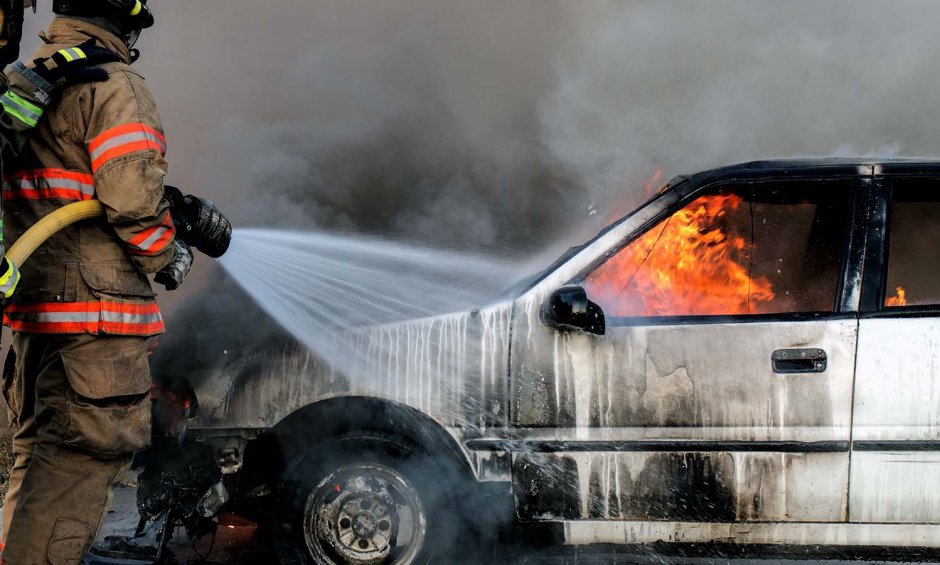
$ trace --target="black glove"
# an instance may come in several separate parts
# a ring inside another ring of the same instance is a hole
[[[178,237],[208,256],[215,258],[221,257],[227,250],[231,242],[232,226],[230,222],[212,201],[191,195],[184,196],[178,188],[167,185],[165,189],[165,197],[169,205]]]
[[[175,247],[175,254],[173,260],[157,273],[154,279],[158,284],[163,284],[168,291],[176,290],[180,286],[190,270],[194,259],[193,254],[188,244],[177,238],[174,243]]]
[[[93,40],[89,40],[75,47],[59,50],[49,58],[34,59],[32,70],[54,86],[59,87],[74,84],[105,81],[109,75],[107,71],[96,66],[104,63],[121,61],[121,57],[108,49],[96,46]]]

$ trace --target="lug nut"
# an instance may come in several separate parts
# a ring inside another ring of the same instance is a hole
[[[386,520],[382,520],[384,521],[379,522],[378,527],[380,530],[384,531],[388,531],[390,528],[390,523]]]
[[[350,519],[347,517],[345,517],[340,520],[340,527],[344,529],[348,529],[350,527],[351,523]]]
[[[367,500],[362,500],[360,503],[360,507],[364,510],[368,510],[371,506],[372,505],[371,501]]]
[[[364,550],[368,548],[369,544],[369,542],[368,541],[364,539],[360,539],[358,543],[359,548]]]

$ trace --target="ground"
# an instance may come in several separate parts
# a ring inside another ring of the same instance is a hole
[[[226,515],[221,518],[224,524],[218,531],[214,541],[209,537],[195,541],[187,538],[183,532],[177,533],[169,547],[175,558],[170,564],[211,563],[224,563],[238,565],[274,562],[252,538],[253,525],[230,515]],[[110,535],[132,535],[140,517],[136,509],[136,489],[133,475],[129,475],[115,490],[113,502],[97,539],[101,540]]]

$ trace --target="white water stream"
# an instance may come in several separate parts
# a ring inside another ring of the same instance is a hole
[[[427,249],[374,238],[354,237],[314,232],[298,232],[262,229],[239,229],[234,232],[231,247],[221,261],[225,269],[267,313],[300,341],[337,369],[349,369],[352,364],[361,365],[364,359],[351,359],[350,342],[335,337],[345,331],[468,310],[489,304],[511,283],[518,270],[517,264],[460,252]],[[389,355],[387,351],[373,351],[378,358]]]

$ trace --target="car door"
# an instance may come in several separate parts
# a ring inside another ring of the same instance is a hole
[[[588,266],[564,276],[585,289],[589,300],[603,308],[606,330],[602,336],[544,324],[539,316],[550,289],[538,287],[519,301],[514,322],[511,368],[513,399],[513,471],[518,511],[522,517],[571,520],[690,521],[842,521],[846,519],[852,389],[857,331],[857,278],[846,266],[851,260],[853,199],[860,179],[851,177],[823,180],[793,178],[785,181],[726,182],[701,188],[659,211],[640,211],[649,221],[616,241],[608,234],[598,241],[611,243]]]
[[[866,262],[863,303],[859,331],[859,348],[854,407],[852,464],[850,494],[850,521],[872,523],[940,523],[940,393],[940,238],[940,171],[925,175],[914,166],[895,164],[898,174],[878,177],[873,220],[875,224]]]

